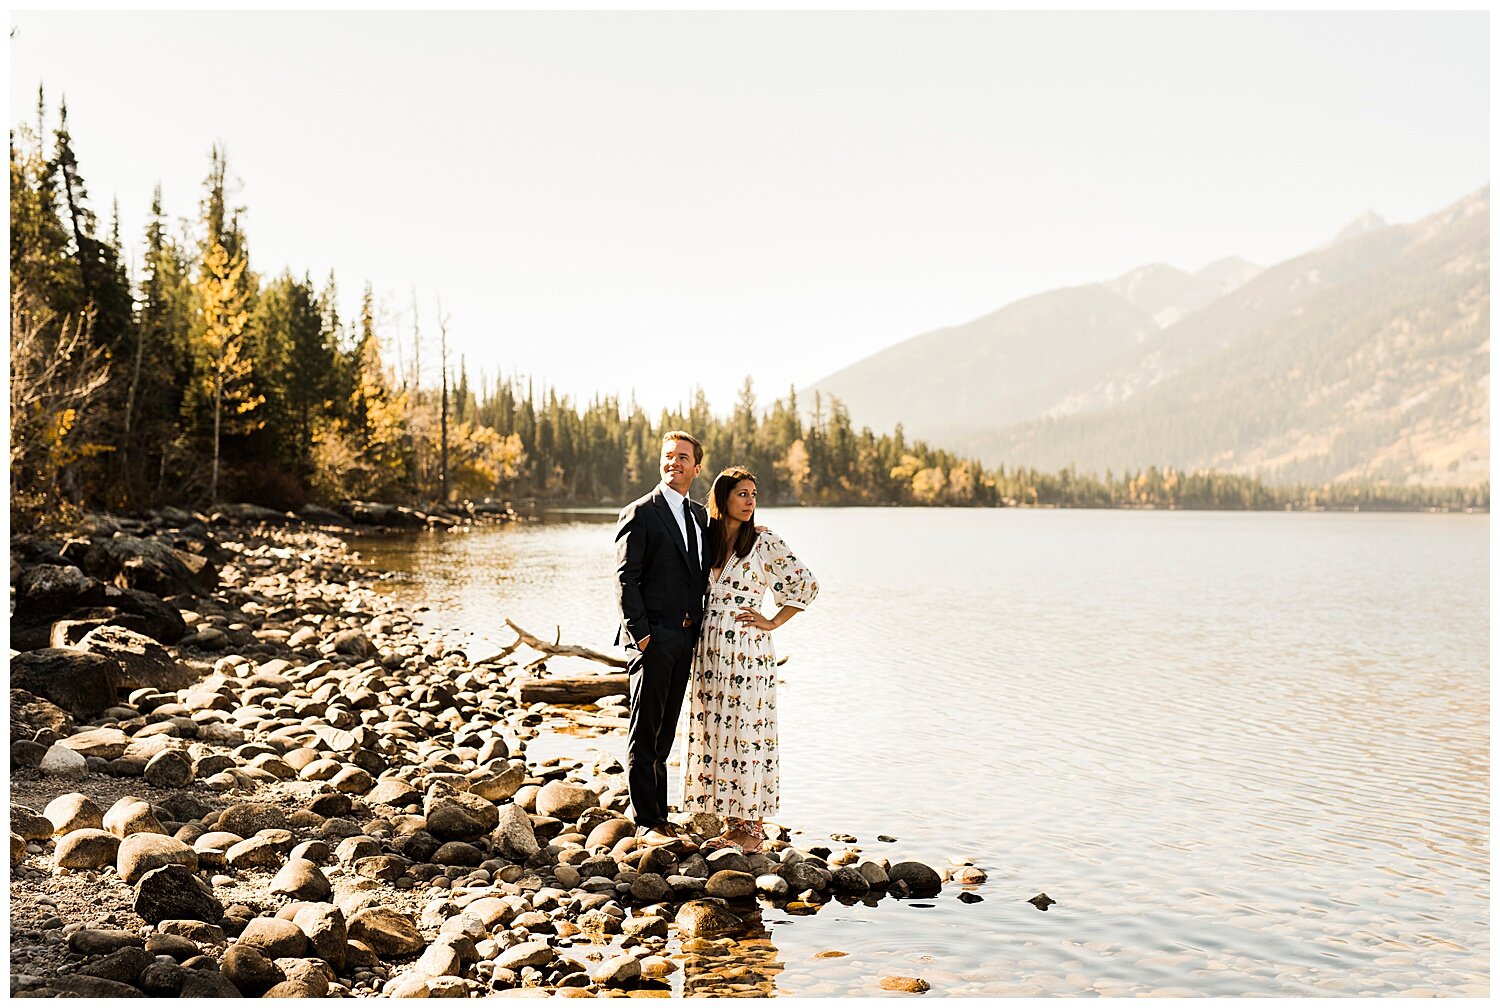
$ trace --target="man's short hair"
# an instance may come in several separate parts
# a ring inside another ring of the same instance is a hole
[[[695,437],[687,432],[679,430],[665,432],[662,437],[662,443],[679,440],[686,441],[694,446],[695,465],[701,465],[703,458],[703,450],[701,442]]]

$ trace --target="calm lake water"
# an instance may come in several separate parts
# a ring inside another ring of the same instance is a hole
[[[850,832],[869,856],[924,860],[940,869],[965,857],[989,872],[978,903],[964,904],[951,884],[938,899],[827,906],[811,917],[766,910],[763,934],[738,957],[785,995],[878,995],[881,975],[920,976],[943,995],[1487,995],[1489,986],[1488,516],[995,510],[765,509],[758,519],[781,534],[822,583],[818,601],[775,635],[786,663],[780,695],[784,823],[802,847]],[[612,514],[566,513],[532,524],[457,533],[361,538],[353,546],[372,567],[401,573],[384,586],[476,659],[510,641],[504,616],[537,634],[610,651],[614,634]],[[673,982],[690,993],[714,989],[691,968]],[[585,741],[622,757],[623,737]],[[1025,901],[1043,891],[1058,902],[1044,913]]]

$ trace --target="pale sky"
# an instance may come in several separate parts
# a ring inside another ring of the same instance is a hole
[[[1368,207],[1394,223],[1417,219],[1485,185],[1490,177],[1487,14],[889,13],[11,14],[11,124],[32,121],[39,81],[53,102],[66,94],[76,151],[101,219],[117,196],[127,242],[136,260],[153,187],[160,181],[169,215],[195,218],[212,142],[226,145],[255,270],[338,275],[346,318],[368,280],[382,303],[386,335],[409,343],[414,289],[424,333],[435,335],[438,298],[471,372],[528,374],[576,398],[631,391],[651,411],[686,400],[694,384],[724,413],[748,373],[763,403],[907,337],[971,319],[1041,290],[1104,280],[1153,261],[1193,270],[1232,253],[1266,266],[1317,246]]]

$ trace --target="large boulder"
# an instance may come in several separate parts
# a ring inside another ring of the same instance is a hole
[[[22,689],[12,689],[10,703],[11,741],[34,738],[38,731],[45,729],[54,732],[59,736],[71,735],[75,728],[74,719],[69,713],[49,700]]]
[[[197,681],[199,675],[173,657],[161,644],[149,637],[118,626],[101,626],[88,632],[79,643],[78,649],[111,657],[119,664],[121,671],[119,684],[122,688],[133,689],[149,687],[167,690],[183,689]]]
[[[76,539],[66,545],[63,551],[64,558],[79,565],[85,572],[124,588],[141,590],[160,596],[182,594],[199,595],[216,588],[217,576],[205,576],[212,568],[203,567],[196,576],[185,561],[189,554],[180,554],[165,542],[122,534],[107,538],[96,538],[86,543]]]
[[[91,719],[115,704],[120,674],[119,664],[111,657],[72,649],[60,648],[46,648],[14,655],[10,663],[11,686],[47,699],[76,717]]]
[[[187,634],[187,628],[179,610],[150,592],[106,585],[104,605],[114,612],[108,621],[146,635],[163,644],[175,643]]]
[[[170,864],[147,872],[136,884],[135,912],[151,924],[170,919],[191,919],[216,924],[224,918],[224,907],[213,895],[211,889],[182,864]]]
[[[24,572],[15,584],[15,605],[17,613],[62,613],[81,608],[105,604],[105,585],[75,566],[40,564]]]

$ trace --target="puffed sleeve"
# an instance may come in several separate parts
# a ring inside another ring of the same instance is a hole
[[[789,549],[784,541],[775,533],[768,531],[761,535],[757,545],[762,549],[769,587],[776,605],[803,609],[807,608],[818,593],[818,584],[812,573]]]

